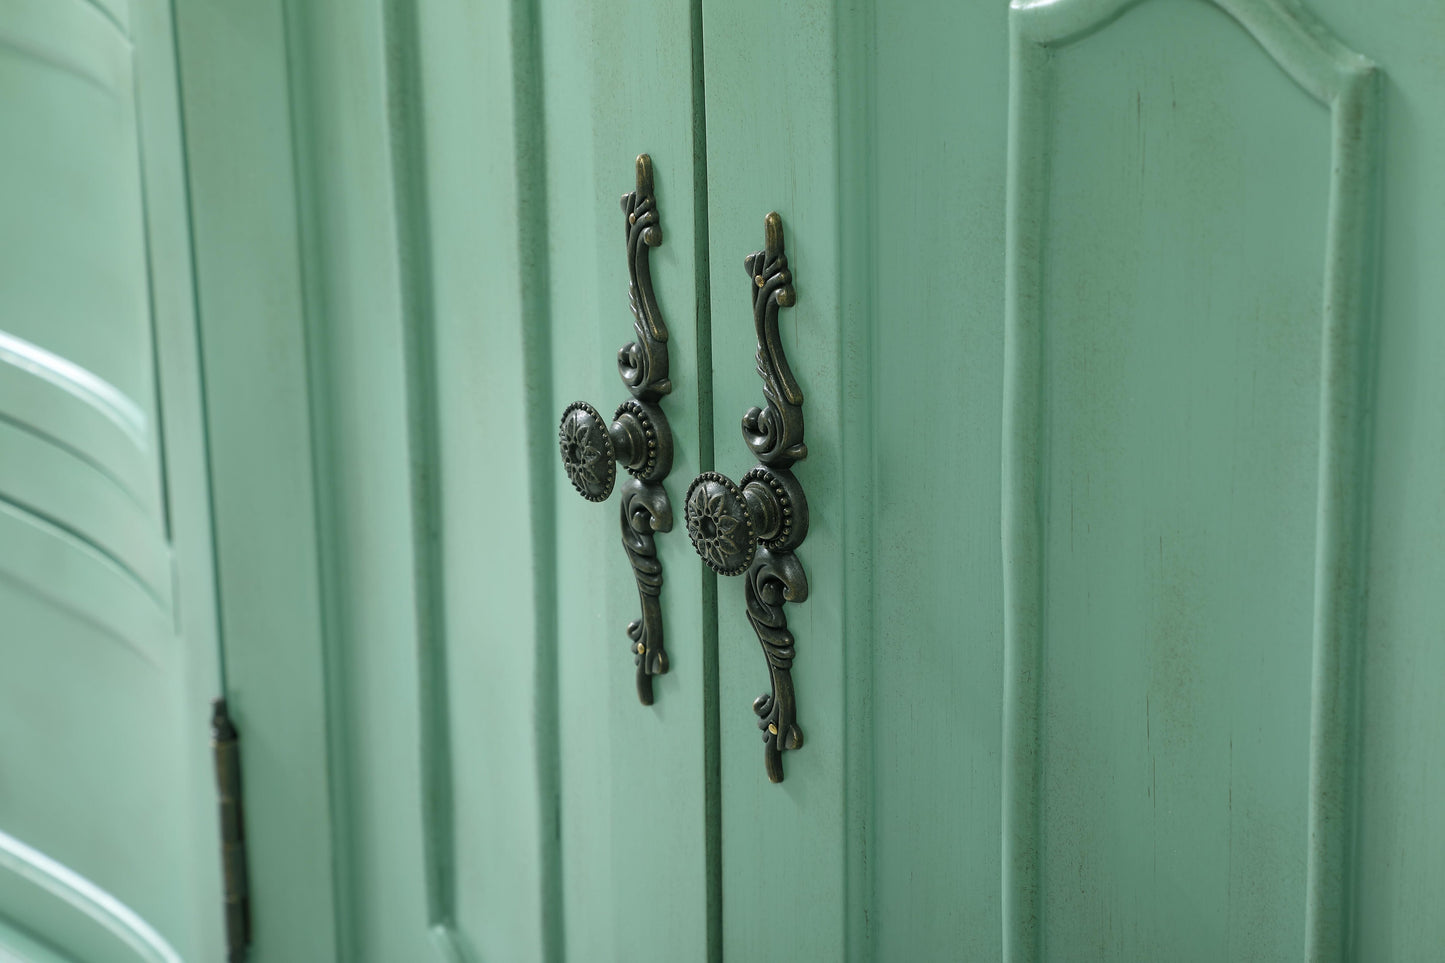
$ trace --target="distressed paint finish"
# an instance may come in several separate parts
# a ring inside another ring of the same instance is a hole
[[[1317,25],[1271,3],[1225,4],[1219,12],[1194,4],[1079,2],[1014,6],[1005,480],[1006,648],[1004,822],[1005,959],[1035,960],[1066,946],[1103,958],[1211,958],[1299,953],[1311,961],[1348,958],[1354,683],[1361,620],[1374,198],[1378,111],[1374,66],[1341,47]],[[1291,81],[1330,109],[1315,121]],[[1249,36],[1285,69],[1277,72]]]
[[[735,413],[757,402],[751,325],[742,291],[727,285],[763,211],[777,210],[783,219],[799,302],[782,316],[782,340],[808,403],[808,459],[795,469],[808,494],[811,533],[797,555],[808,571],[810,597],[787,615],[798,644],[793,674],[806,746],[788,755],[787,781],[772,787],[756,771],[757,735],[745,710],[767,681],[755,660],[737,586],[719,586],[724,819],[724,943],[729,955],[831,959],[998,958],[998,729],[1001,601],[997,531],[1006,47],[1006,9],[973,4],[920,7],[858,3],[777,8],[768,4],[705,4],[717,469],[742,469],[723,441],[737,432]]]
[[[811,501],[838,506],[843,470],[837,365],[839,348],[837,65],[833,39],[838,13],[831,4],[813,2],[782,7],[750,3],[703,3],[703,30],[707,96],[708,188],[712,307],[715,468],[737,477],[754,463],[739,437],[739,415],[758,403],[758,380],[751,290],[743,281],[743,259],[758,248],[759,227],[769,210],[780,214],[796,284],[797,304],[781,314],[781,338],[808,405],[809,458],[795,472]],[[772,784],[758,762],[762,747],[752,703],[769,688],[768,670],[746,612],[743,579],[727,579],[718,585],[719,729],[723,813],[724,959],[843,959],[845,954],[844,657],[841,517],[835,512],[813,516],[807,543],[796,558],[808,571],[811,597],[788,612],[789,628],[797,639],[793,678],[807,744],[789,755],[787,781]]]
[[[874,373],[865,428],[873,436],[872,653],[866,665],[871,693],[872,813],[868,864],[873,874],[872,946],[855,949],[855,960],[1000,959],[1000,764],[1003,597],[999,523],[1000,433],[1003,390],[1004,199],[1008,86],[1007,5],[994,3],[878,4],[872,43],[851,56],[872,55],[872,120],[850,152],[873,153],[871,251],[848,271],[872,270],[870,338],[865,342]]]
[[[1037,281],[1041,368],[1004,360],[1006,286],[1020,283],[1017,247],[1004,243],[1009,37],[1006,7],[620,3],[348,7],[360,32],[296,74],[320,126],[306,166],[331,226],[309,242],[330,286],[313,311],[370,318],[359,340],[312,343],[334,380],[322,390],[327,476],[362,494],[322,525],[347,573],[332,598],[394,619],[395,638],[339,631],[346,805],[342,833],[360,866],[340,929],[363,953],[416,952],[431,926],[461,958],[688,958],[718,954],[856,959],[1241,957],[1388,958],[1438,944],[1438,830],[1413,788],[1440,786],[1429,748],[1442,724],[1415,667],[1431,668],[1434,509],[1431,363],[1442,351],[1424,318],[1434,290],[1416,236],[1439,248],[1426,162],[1441,125],[1425,107],[1443,87],[1423,40],[1445,28],[1405,0],[1378,18],[1323,1],[1315,11],[1398,85],[1404,130],[1386,142],[1355,109],[1381,82],[1293,5],[1151,1],[1131,7],[1064,0],[1015,13],[1056,23],[1048,134],[1060,150],[1037,240],[1056,273]],[[678,471],[735,470],[736,413],[756,402],[751,322],[732,278],[767,209],[781,212],[802,286],[782,336],[809,404],[809,600],[796,608],[796,681],[807,740],[779,787],[760,775],[751,702],[764,685],[736,585],[712,586],[676,532],[664,538],[670,670],[651,710],[636,705],[617,627],[632,616],[627,572],[616,573],[613,519],[574,503],[553,460],[555,411],[612,385],[617,323],[626,323],[614,206],[639,151],[652,154],[669,223],[653,271],[673,335]],[[1059,592],[1034,597],[1041,632],[1067,618],[1088,647],[1016,647],[1019,567],[994,534],[1030,502],[1060,518],[1070,472],[1114,478],[1090,497],[1083,547],[1039,543]],[[1359,422],[1368,351],[1326,349],[1329,317],[1353,338],[1370,299],[1368,192],[1331,188],[1332,157],[1366,181],[1370,160],[1349,145],[1378,154],[1416,203],[1385,193],[1378,468],[1372,495]],[[1350,662],[1365,498],[1375,518],[1363,676],[1362,792],[1350,806]],[[1028,494],[1018,489],[1020,375],[1034,371],[1039,420],[1081,439]],[[1043,756],[1029,757],[1027,687],[1042,681]],[[394,407],[380,434],[347,413],[376,391]],[[379,590],[430,581],[441,594],[386,601]],[[1349,814],[1361,819],[1357,864],[1339,855]],[[364,564],[366,545],[411,545],[389,564]],[[442,534],[429,571],[414,564],[430,524]],[[1217,474],[1233,462],[1248,485],[1231,497]],[[347,476],[381,459],[392,481]],[[431,347],[401,331],[429,315]],[[1114,617],[1089,614],[1094,578]],[[1106,802],[1140,818],[1110,830]],[[399,451],[441,472],[398,471]],[[1219,543],[1249,547],[1234,572]],[[425,694],[445,685],[445,716]],[[518,547],[500,557],[482,533]]]
[[[225,618],[249,643],[231,653],[237,711],[266,709],[261,740],[245,741],[248,794],[263,794],[249,829],[257,876],[273,880],[255,896],[258,958],[424,959],[563,958],[569,944],[628,959],[658,948],[681,959],[701,940],[718,945],[716,753],[708,744],[712,620],[704,614],[712,580],[693,566],[685,540],[662,548],[682,648],[662,686],[673,706],[647,711],[609,685],[627,640],[589,606],[558,609],[563,578],[579,592],[625,599],[591,578],[612,539],[576,554],[585,569],[559,572],[553,530],[573,524],[558,508],[554,440],[536,432],[555,392],[599,388],[627,319],[626,263],[615,225],[617,197],[632,185],[635,154],[651,151],[672,237],[653,259],[654,284],[672,323],[672,348],[691,359],[668,403],[690,427],[678,462],[694,472],[711,453],[695,412],[709,397],[697,380],[697,333],[706,329],[705,281],[691,267],[707,249],[696,158],[695,8],[623,4],[597,15],[523,2],[504,7],[394,3],[259,6],[240,18],[200,3],[183,10],[182,59],[188,64],[202,305],[215,346],[206,360],[221,396],[211,408],[223,588],[236,602]],[[620,926],[595,892],[654,893],[647,924]],[[570,122],[592,109],[615,118],[604,128]],[[306,877],[304,901],[273,876]],[[571,71],[576,84],[543,82],[550,70]],[[246,176],[248,204],[226,185]],[[276,548],[313,529],[296,552]],[[284,679],[266,678],[266,664],[285,666]],[[554,321],[554,303],[576,309]]]

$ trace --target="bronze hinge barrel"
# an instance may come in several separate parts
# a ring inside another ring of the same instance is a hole
[[[251,925],[245,847],[244,813],[243,809],[238,735],[223,698],[214,700],[211,724],[211,736],[218,792],[227,954],[228,963],[242,963],[251,940]]]

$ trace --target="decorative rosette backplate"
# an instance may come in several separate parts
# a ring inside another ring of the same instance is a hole
[[[650,157],[643,153],[636,160],[636,190],[623,195],[621,204],[625,219],[630,302],[636,338],[618,351],[618,371],[631,396],[616,408],[610,424],[587,402],[573,402],[564,410],[559,429],[559,446],[565,472],[573,487],[588,501],[605,502],[616,484],[618,463],[632,476],[622,483],[620,524],[623,545],[631,564],[641,604],[641,615],[626,627],[637,670],[637,691],[642,704],[653,703],[652,676],[668,671],[659,599],[663,580],[654,534],[671,530],[673,519],[670,502],[662,484],[672,466],[673,448],[669,423],[659,404],[671,390],[668,368],[668,333],[651,285],[649,254],[662,240]]]
[[[757,342],[757,367],[767,405],[750,409],[741,420],[744,440],[759,462],[736,483],[716,472],[705,472],[692,481],[684,501],[687,528],[694,547],[707,565],[723,576],[745,575],[746,610],[768,663],[772,689],[753,703],[765,745],[765,769],[772,782],[783,781],[782,752],[801,747],[804,735],[796,720],[796,703],[791,674],[796,645],[784,614],[784,603],[805,601],[808,590],[806,575],[794,553],[807,535],[808,509],[802,488],[790,468],[806,456],[801,391],[784,355],[778,327],[779,308],[795,304],[780,216],[774,212],[765,217],[765,249],[749,256],[744,263],[750,280]]]

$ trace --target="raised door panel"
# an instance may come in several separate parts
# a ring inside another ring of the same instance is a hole
[[[433,498],[441,537],[434,578],[445,656],[421,665],[420,678],[446,688],[446,711],[427,722],[431,792],[448,786],[453,823],[447,840],[427,838],[427,851],[451,865],[454,945],[481,958],[692,958],[702,952],[718,896],[708,877],[704,700],[707,632],[705,583],[679,529],[657,535],[669,669],[652,680],[653,705],[641,705],[629,622],[640,617],[638,590],[621,540],[618,491],[600,505],[578,498],[562,469],[556,424],[567,404],[585,398],[608,416],[629,393],[618,376],[618,349],[637,338],[629,306],[628,223],[618,199],[637,187],[636,156],[650,153],[663,239],[650,255],[652,282],[669,331],[672,391],[663,399],[676,447],[668,492],[706,456],[698,441],[697,332],[707,319],[697,293],[692,24],[687,6],[610,3],[518,5],[506,16],[466,9],[428,9],[418,18],[419,68],[425,96],[426,156],[410,174],[424,176],[433,324],[431,399],[439,473]],[[456,124],[481,97],[491,103],[471,124]]]
[[[1140,5],[1069,3],[1014,10],[1004,528],[1007,569],[1004,810],[1005,957],[1016,960],[1064,951],[1105,959],[1334,956],[1343,951],[1352,688],[1359,630],[1366,379],[1370,325],[1370,240],[1378,110],[1373,68],[1312,25],[1263,5],[1153,2]]]
[[[208,697],[217,690],[204,451],[200,429],[186,216],[168,8],[157,4],[76,3],[14,3],[0,15],[0,80],[6,136],[1,153],[0,228],[7,253],[0,268],[0,454],[0,607],[6,622],[0,753],[0,916],[61,953],[94,960],[169,960],[206,957],[220,948],[220,881],[207,750]]]

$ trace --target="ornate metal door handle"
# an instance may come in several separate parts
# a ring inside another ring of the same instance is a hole
[[[757,363],[767,407],[750,409],[742,419],[743,438],[760,463],[748,471],[737,485],[717,472],[705,472],[693,480],[685,498],[685,521],[693,545],[706,564],[719,574],[733,576],[746,573],[745,593],[748,616],[768,661],[772,691],[753,702],[765,744],[765,768],[771,782],[784,780],[781,752],[801,747],[804,735],[797,723],[791,667],[796,649],[782,605],[806,600],[808,589],[804,568],[793,553],[808,533],[808,511],[803,489],[789,468],[806,456],[801,391],[784,355],[778,327],[778,308],[795,304],[780,217],[775,211],[765,217],[765,250],[750,255],[744,263],[753,289],[753,311],[758,344]]]
[[[620,462],[632,477],[622,484],[621,509],[622,542],[632,567],[640,599],[641,615],[626,627],[637,668],[637,692],[644,706],[653,703],[652,676],[668,671],[659,599],[664,578],[653,535],[672,530],[672,506],[661,483],[672,469],[673,447],[669,424],[659,402],[671,389],[668,367],[668,332],[656,300],[650,277],[649,251],[663,242],[649,156],[643,153],[636,160],[636,190],[622,196],[621,205],[626,218],[627,256],[630,279],[630,301],[636,338],[618,351],[618,371],[632,396],[617,408],[609,425],[592,405],[580,401],[569,404],[563,413],[558,435],[563,465],[571,484],[587,500],[601,503],[611,494],[616,478],[616,464]]]

